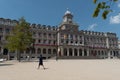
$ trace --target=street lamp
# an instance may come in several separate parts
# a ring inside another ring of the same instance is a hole
[[[57,34],[56,32],[57,36],[56,39],[57,37],[57,48],[56,59],[57,61],[59,54],[60,50],[59,46],[60,42],[59,37],[60,39],[59,27],[57,30]]]
[[[32,59],[31,58],[31,56],[34,50],[34,41],[33,41],[30,46],[30,53],[28,57],[28,60]]]

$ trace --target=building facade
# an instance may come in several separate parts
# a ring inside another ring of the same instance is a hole
[[[30,25],[31,29],[32,34],[33,33],[32,37],[33,35],[34,42],[32,46],[26,50],[27,51],[22,52],[21,57],[22,59],[26,59],[28,55],[33,59],[35,58],[35,59],[39,57],[40,54],[42,54],[45,59],[51,58],[54,57],[69,59],[94,59],[113,58],[118,58],[119,54],[118,39],[116,33],[112,33],[108,32],[104,33],[102,32],[98,32],[83,30],[79,30],[79,25],[73,21],[73,16],[70,11],[67,10],[64,15],[63,17],[63,21],[57,26],[49,26],[38,24],[32,24]],[[1,54],[3,54],[4,50],[6,50],[4,47],[5,42],[6,44],[5,36],[9,35],[11,31],[16,24],[17,22],[16,20],[12,20],[0,18],[0,40],[1,40],[0,49]],[[9,52],[9,49],[8,52],[7,56],[11,59],[15,59],[16,57],[16,53],[14,52]]]

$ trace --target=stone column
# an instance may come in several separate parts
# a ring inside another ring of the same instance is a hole
[[[3,54],[3,50],[4,50],[2,46],[1,48],[1,54]]]
[[[77,48],[77,56],[79,56],[79,48]]]
[[[82,56],[84,56],[84,49],[82,49]]]
[[[46,48],[46,57],[48,60],[48,48]]]
[[[64,50],[63,52],[63,48],[61,48],[61,56],[63,56]]]
[[[23,51],[23,58],[26,59],[26,51]]]
[[[108,53],[108,58],[109,60],[111,55],[110,51],[109,49],[107,53]]]
[[[10,52],[8,50],[7,59],[8,60],[10,60]]]
[[[82,44],[84,44],[84,36],[82,36]]]
[[[59,46],[60,45],[60,33],[59,32],[57,33],[57,44]],[[59,30],[58,30],[59,31]]]
[[[16,60],[17,60],[18,54],[17,50],[16,49],[14,55]]]
[[[35,53],[36,51],[35,55],[37,56],[35,56],[37,59],[38,55],[38,48],[35,48]]]
[[[74,56],[74,48],[72,48],[72,56]]]
[[[89,49],[87,49],[87,56],[89,56]]]
[[[67,56],[69,56],[69,48],[67,48]]]

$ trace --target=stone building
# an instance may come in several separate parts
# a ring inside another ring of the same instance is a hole
[[[34,41],[33,45],[21,54],[21,58],[25,59],[29,54],[32,59],[37,58],[38,58],[41,53],[45,59],[51,58],[54,57],[70,59],[74,58],[77,59],[92,59],[111,58],[118,58],[119,55],[118,40],[116,33],[112,33],[108,32],[104,33],[102,32],[98,32],[83,30],[79,30],[79,25],[73,21],[73,16],[70,11],[67,10],[64,15],[62,23],[59,24],[61,25],[55,26],[49,26],[38,24],[32,24],[30,25],[31,29],[32,34],[33,32],[33,37]],[[16,24],[17,22],[16,20],[12,20],[0,18],[0,41],[1,39],[0,50],[1,54],[3,54],[4,48],[4,43],[6,42],[5,37],[5,36],[10,34],[10,32]],[[9,58],[12,59],[16,58],[16,53],[14,52],[9,52],[9,50],[8,49]]]
[[[118,43],[118,39],[115,33],[111,33],[109,32],[105,33],[101,32],[87,31],[79,30],[79,25],[74,22],[73,21],[73,16],[70,11],[66,11],[64,17],[63,15],[63,20],[61,24],[59,25],[58,29],[57,38],[58,36],[57,40],[58,46],[59,56],[61,56],[61,58],[116,58],[119,54]]]

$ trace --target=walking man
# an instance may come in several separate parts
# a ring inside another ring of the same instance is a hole
[[[44,65],[43,64],[43,59],[42,55],[40,55],[39,60],[38,70],[40,67],[41,66],[43,66],[43,69],[45,69]]]

